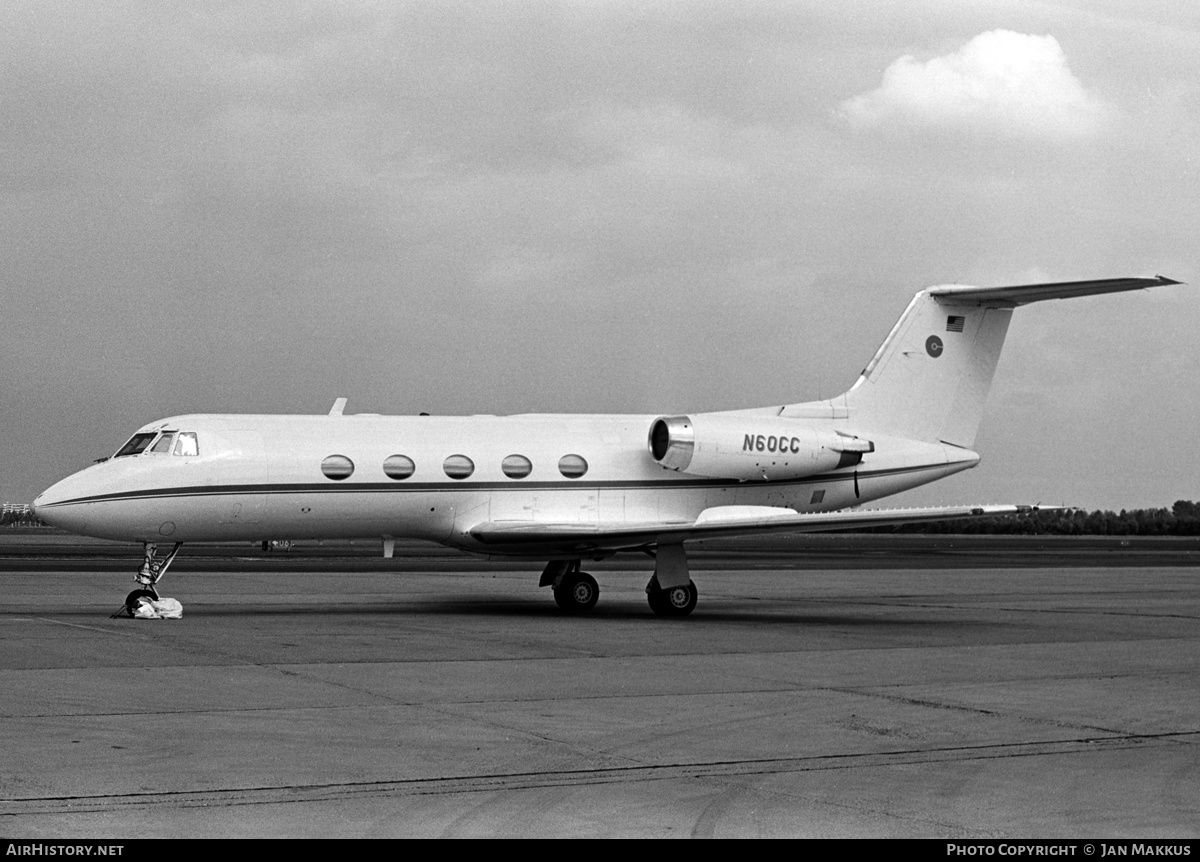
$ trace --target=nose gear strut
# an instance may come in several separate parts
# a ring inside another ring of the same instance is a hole
[[[161,560],[156,560],[157,548],[156,543],[144,543],[144,561],[134,580],[147,587],[152,587],[163,577],[182,546],[182,542],[176,542],[168,555]]]
[[[182,546],[182,542],[176,542],[170,552],[163,559],[157,559],[157,545],[153,543],[144,543],[144,560],[134,579],[141,586],[127,595],[123,606],[114,616],[126,613],[132,618],[141,598],[155,600],[159,599],[155,586],[165,574]]]

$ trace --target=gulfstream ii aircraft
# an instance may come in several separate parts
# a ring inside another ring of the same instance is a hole
[[[698,593],[689,575],[686,541],[730,535],[831,530],[1022,511],[1021,505],[864,510],[858,506],[974,467],[981,458],[972,447],[1013,309],[1031,302],[1179,284],[1168,278],[1154,277],[996,287],[936,286],[918,292],[853,386],[842,395],[823,401],[687,415],[527,415],[458,417],[346,415],[341,397],[327,416],[186,414],[143,425],[114,455],[51,486],[33,503],[39,518],[77,534],[144,543],[145,556],[126,606],[150,596],[183,543],[234,540],[378,538],[389,557],[397,537],[430,540],[479,555],[547,561],[540,580],[566,612],[591,611],[600,593],[596,582],[580,565],[621,552],[645,552],[655,557],[655,571],[646,589],[651,610],[662,616],[684,616],[695,608]],[[159,543],[174,543],[161,557]]]

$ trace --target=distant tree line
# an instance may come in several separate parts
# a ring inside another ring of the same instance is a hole
[[[1122,510],[1118,513],[1107,510],[1086,511],[1081,509],[1038,510],[1026,514],[908,524],[874,528],[868,532],[935,534],[1077,535],[1152,536],[1200,536],[1200,502],[1178,500],[1169,508]]]
[[[34,515],[30,506],[25,504],[4,503],[0,512],[0,526],[47,526]]]

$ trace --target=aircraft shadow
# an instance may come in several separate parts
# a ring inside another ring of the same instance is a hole
[[[270,617],[313,617],[412,618],[433,617],[496,618],[560,622],[584,626],[592,622],[617,621],[640,621],[669,626],[703,626],[751,623],[755,625],[802,625],[812,627],[858,627],[872,629],[907,627],[969,628],[983,623],[947,620],[940,614],[895,616],[865,611],[860,615],[841,613],[822,613],[810,610],[781,610],[767,605],[760,608],[732,609],[698,609],[687,618],[663,618],[635,605],[599,606],[588,615],[572,616],[563,613],[552,602],[492,601],[396,602],[367,605],[348,603],[321,605],[307,604],[194,604],[190,611],[185,603],[184,619],[174,625],[186,624],[189,619],[204,619]],[[94,607],[73,611],[56,610],[50,617],[95,618]],[[129,619],[132,624],[148,622]]]

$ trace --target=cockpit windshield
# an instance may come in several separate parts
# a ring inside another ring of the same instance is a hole
[[[139,455],[145,452],[178,456],[199,456],[198,436],[195,432],[166,430],[161,432],[141,432],[135,435],[112,457],[117,458],[125,456]]]
[[[170,454],[172,444],[174,440],[176,432],[172,431],[165,431],[158,439],[151,448],[150,451],[155,453]]]
[[[112,457],[117,458],[132,455],[136,455],[144,451],[153,439],[157,436],[157,432],[145,432],[136,434]]]

